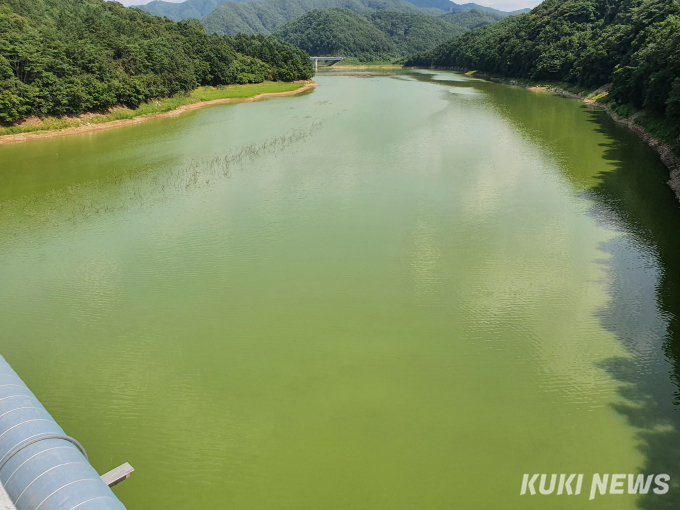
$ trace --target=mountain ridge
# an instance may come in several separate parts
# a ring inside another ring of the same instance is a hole
[[[383,10],[375,11],[361,15],[346,9],[326,9],[324,10],[312,10],[282,26],[274,35],[282,40],[307,52],[311,55],[339,55],[357,58],[361,61],[372,61],[389,60],[434,47],[439,43],[461,34],[468,29],[425,14]]]
[[[347,9],[356,13],[361,13],[382,10],[388,10],[408,12],[422,12],[419,8],[404,0],[255,0],[242,3],[237,3],[230,1],[224,2],[202,20],[207,32],[220,34],[231,35],[238,33],[270,35],[286,23],[295,19],[312,10],[321,10],[335,8]]]
[[[449,23],[455,24],[471,30],[472,29],[495,23],[505,18],[505,16],[499,14],[474,9],[470,11],[449,12],[439,16],[439,18]]]
[[[227,2],[244,4],[263,0],[186,0],[180,3],[171,2],[160,0],[154,0],[148,4],[131,6],[157,16],[165,16],[175,21],[191,18],[202,19],[209,15],[217,8]],[[449,0],[403,0],[413,6],[423,9],[435,9],[445,12],[466,12],[474,9],[508,16],[530,11],[530,9],[522,9],[517,11],[507,12],[473,3],[457,4]],[[327,8],[339,7],[343,6],[333,6]]]

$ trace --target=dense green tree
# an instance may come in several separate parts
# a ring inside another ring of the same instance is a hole
[[[357,58],[364,61],[391,59],[431,48],[442,42],[467,30],[462,27],[450,24],[430,15],[386,10],[371,12],[361,15],[346,9],[327,9],[310,11],[280,28],[276,36],[314,55],[339,55]]]
[[[154,0],[143,5],[135,6],[155,16],[166,17],[174,21],[180,21],[186,19],[200,19],[210,13],[219,5],[227,0],[186,0],[179,3],[160,0]],[[238,2],[247,0],[229,0]]]
[[[240,33],[269,35],[289,21],[293,20],[312,10],[322,10],[335,8],[348,9],[357,13],[364,13],[372,11],[386,9],[407,12],[420,12],[418,8],[406,0],[261,0],[242,3],[228,1],[221,4],[202,20],[208,32],[213,33],[232,35]]]
[[[293,45],[303,49],[312,55],[333,55],[354,56],[364,59],[387,58],[396,53],[396,48],[392,41],[383,33],[372,25],[367,19],[347,9],[327,9],[325,10],[313,10],[286,24],[277,32],[277,36]]]
[[[199,85],[213,85],[260,82],[266,79],[285,80],[308,79],[314,74],[307,54],[273,38],[240,36],[230,37],[206,34],[200,22],[194,19],[176,23],[166,18],[155,17],[136,9],[127,9],[118,3],[101,0],[0,0],[0,122],[12,123],[31,115],[62,115],[105,109],[117,104],[124,104],[134,108],[144,101],[187,92]]]
[[[459,5],[449,0],[290,0],[284,2],[265,0],[254,2],[247,0],[188,0],[178,3],[160,0],[155,0],[137,7],[156,16],[165,16],[175,21],[191,18],[201,19],[208,16],[220,5],[227,4],[207,21],[210,29],[222,34],[234,34],[239,32],[267,35],[278,26],[299,16],[310,10],[332,8],[347,8],[356,12],[385,9],[415,12],[414,6],[421,8],[420,12],[437,16],[445,12],[464,12],[472,10],[478,10],[506,16],[530,11],[527,9],[511,12],[505,12],[472,3]],[[278,25],[274,26],[271,22],[278,19]],[[255,31],[249,33],[244,28]],[[246,4],[239,7],[238,3]]]
[[[416,52],[428,50],[449,39],[465,32],[465,28],[455,24],[447,23],[438,18],[418,13],[407,13],[384,10],[380,10],[366,15],[367,19],[377,28],[388,36],[395,45],[399,56],[412,54]]]
[[[272,66],[272,78],[277,80],[292,81],[302,78],[306,79],[311,78],[311,62],[308,54],[275,37],[266,37],[262,35],[250,36],[243,34],[226,38],[237,52],[254,57]],[[305,72],[301,73],[304,68]]]

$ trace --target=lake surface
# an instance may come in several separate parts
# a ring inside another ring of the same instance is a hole
[[[306,95],[209,108],[124,128],[0,147],[0,351],[66,431],[83,443],[100,473],[129,461],[137,471],[114,490],[128,509],[335,509],[680,508],[680,210],[658,156],[629,132],[577,101],[471,79],[449,72],[415,71],[383,76],[321,74],[320,87]],[[669,473],[672,488],[667,495],[588,497],[593,473]],[[523,473],[584,473],[580,496],[519,496]]]

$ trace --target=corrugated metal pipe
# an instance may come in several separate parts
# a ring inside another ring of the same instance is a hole
[[[11,500],[18,510],[126,510],[88,461],[85,451],[78,441],[66,435],[55,421],[5,360],[0,355],[0,480]]]

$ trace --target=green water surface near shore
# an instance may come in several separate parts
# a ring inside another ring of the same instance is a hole
[[[211,108],[112,130],[0,147],[0,351],[69,435],[82,442],[100,473],[127,461],[137,469],[131,479],[113,489],[128,509],[367,509],[680,508],[680,448],[678,390],[680,367],[680,207],[665,183],[669,175],[654,152],[603,114],[573,100],[467,78],[450,72],[414,71],[390,75],[319,75],[319,88],[306,95]],[[664,496],[607,495],[588,501],[592,473],[669,473],[672,489]],[[523,473],[584,473],[584,491],[579,496],[519,496]]]

